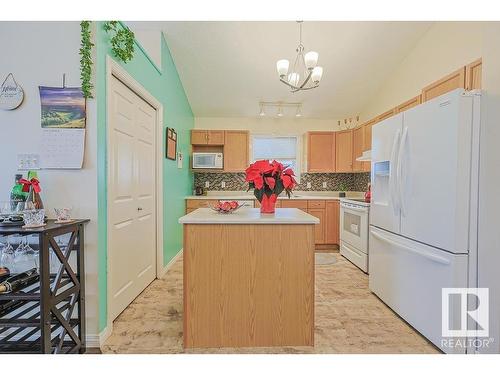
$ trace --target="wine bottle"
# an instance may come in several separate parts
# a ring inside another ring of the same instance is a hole
[[[10,197],[11,207],[11,211],[15,211],[17,207],[18,203],[26,201],[28,194],[29,193],[23,192],[23,185],[18,181],[22,178],[22,174],[16,174],[15,177],[15,184],[12,189],[11,192]]]
[[[21,306],[26,302],[22,300],[7,300],[5,301],[0,301],[0,319],[8,310],[12,311],[16,309],[17,307]]]
[[[31,183],[26,201],[29,204],[35,209],[43,209],[44,207],[39,191],[40,191],[40,187],[35,187],[34,181],[38,185],[39,181],[38,180],[38,176],[36,171],[29,171],[28,174],[28,180],[32,182]]]
[[[2,282],[8,278],[10,277],[10,270],[6,267],[0,267],[0,282]]]
[[[12,276],[0,284],[0,293],[9,293],[18,291],[28,286],[33,284],[39,280],[39,275],[36,268],[27,271],[13,276]]]

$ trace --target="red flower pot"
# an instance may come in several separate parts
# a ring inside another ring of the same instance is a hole
[[[264,193],[262,199],[261,203],[260,212],[263,213],[269,214],[275,212],[275,207],[277,199],[277,195],[273,194],[269,197],[265,194]]]

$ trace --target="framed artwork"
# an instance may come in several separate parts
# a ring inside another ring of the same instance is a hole
[[[172,128],[167,127],[166,132],[167,132],[166,137],[166,158],[172,160],[176,160],[177,154],[177,135],[176,131]]]

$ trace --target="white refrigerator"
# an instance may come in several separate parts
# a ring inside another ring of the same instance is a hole
[[[475,287],[476,283],[478,179],[480,94],[458,89],[424,103],[375,125],[372,130],[372,195],[370,227],[369,287],[378,297],[430,341],[447,353],[466,353],[465,347],[449,347],[449,341],[442,334],[442,288]],[[460,302],[451,303],[448,316],[449,328],[455,329],[461,322]]]

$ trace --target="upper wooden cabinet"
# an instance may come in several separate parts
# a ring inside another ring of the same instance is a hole
[[[379,122],[384,120],[392,116],[396,113],[396,108],[393,108],[381,114],[376,118],[376,122]]]
[[[242,172],[248,167],[249,143],[249,131],[230,131],[225,131],[224,138],[224,171],[229,172]]]
[[[469,90],[477,89],[481,89],[482,81],[482,60],[481,58],[471,63],[466,66],[466,89]]]
[[[191,145],[224,145],[224,131],[220,130],[191,130]]]
[[[456,71],[429,85],[425,87],[422,91],[422,102],[424,102],[441,95],[458,88],[465,88],[465,76],[466,68],[462,67]]]
[[[371,150],[372,130],[372,126],[377,122],[376,118],[371,120],[363,124],[362,126],[364,130],[364,138],[363,145],[364,143],[363,150],[364,151]]]
[[[307,166],[308,172],[324,172],[322,173],[333,172],[335,169],[335,140],[336,136],[334,131],[330,132],[307,132],[308,145],[307,160],[308,161]]]
[[[335,137],[335,158],[336,172],[352,172],[353,168],[353,130],[337,131]]]
[[[421,95],[419,95],[399,105],[395,108],[395,113],[400,113],[405,111],[420,104],[421,104]]]
[[[363,162],[355,160],[362,155],[364,147],[364,127],[359,127],[353,130],[353,159],[352,163],[353,167],[352,166],[353,171],[363,171]]]

